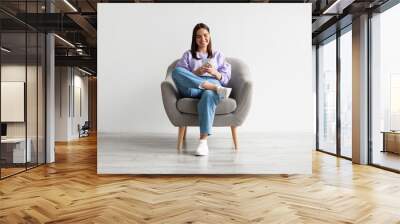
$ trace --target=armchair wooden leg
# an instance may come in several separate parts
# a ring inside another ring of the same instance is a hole
[[[238,146],[237,133],[237,127],[233,126],[231,126],[231,131],[234,144],[235,150],[238,150]]]
[[[184,128],[185,129],[184,132],[183,140],[186,141],[187,127],[186,125]]]
[[[185,127],[179,127],[178,133],[178,137],[177,150],[179,151],[181,150],[184,137],[185,131]]]

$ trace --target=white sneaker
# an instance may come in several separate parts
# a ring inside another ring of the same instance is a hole
[[[232,88],[222,87],[223,86],[218,86],[217,89],[217,93],[223,98],[227,98],[229,97],[232,90]]]
[[[208,154],[208,147],[207,140],[200,140],[199,144],[195,152],[195,155],[200,156],[207,156]]]

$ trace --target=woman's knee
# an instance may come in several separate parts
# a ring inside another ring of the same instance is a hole
[[[207,80],[207,81],[218,86],[221,86],[221,84],[218,80],[214,79],[211,79]]]
[[[182,77],[182,76],[185,71],[185,69],[180,67],[176,67],[172,72],[172,78],[175,82],[175,83],[179,82],[180,79],[181,81],[180,77]]]
[[[215,91],[211,90],[204,90],[202,94],[202,97],[210,98],[214,96],[216,93]]]
[[[177,67],[173,69],[172,74],[173,77],[178,75],[188,70],[185,69],[180,67]]]

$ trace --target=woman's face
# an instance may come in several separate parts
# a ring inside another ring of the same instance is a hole
[[[196,33],[196,42],[199,48],[206,48],[209,43],[210,38],[210,34],[209,33],[206,29],[202,28],[200,28]]]

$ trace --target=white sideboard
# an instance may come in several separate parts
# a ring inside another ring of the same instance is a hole
[[[27,150],[25,152],[25,138],[8,138],[4,139],[1,139],[1,144],[3,145],[7,145],[11,147],[13,147],[13,154],[12,152],[13,159],[13,163],[20,163],[31,162],[32,158],[31,159],[32,155],[31,150],[32,142],[30,138],[27,138],[27,143],[28,143],[26,148]]]

